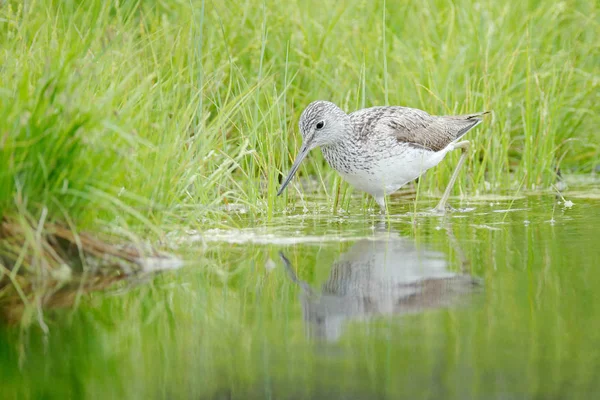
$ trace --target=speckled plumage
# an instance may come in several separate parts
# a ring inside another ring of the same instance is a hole
[[[297,170],[301,162],[311,149],[320,146],[327,162],[350,184],[374,196],[380,206],[385,207],[384,196],[397,190],[406,183],[415,179],[428,169],[438,164],[448,152],[454,149],[458,139],[481,122],[482,113],[454,116],[433,116],[421,110],[406,107],[392,106],[373,107],[360,110],[347,114],[333,103],[326,101],[314,101],[304,110],[300,118],[299,126],[303,139],[303,146],[278,194],[282,192]],[[461,146],[456,147],[465,149],[469,142],[460,142]]]

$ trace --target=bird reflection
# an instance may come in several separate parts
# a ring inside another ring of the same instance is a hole
[[[308,284],[297,277],[288,259],[281,252],[280,255],[292,280],[302,288],[301,298],[308,336],[327,341],[335,341],[342,335],[345,322],[353,320],[364,320],[377,316],[398,315],[421,312],[425,310],[447,307],[460,303],[469,294],[480,288],[480,281],[467,274],[448,270],[447,263],[443,253],[420,248],[412,240],[388,232],[378,234],[372,238],[359,240],[333,264],[328,280],[322,285],[321,293],[317,294]]]

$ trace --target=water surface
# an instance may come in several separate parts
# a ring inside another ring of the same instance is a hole
[[[462,209],[443,218],[412,211],[415,204],[400,200],[387,222],[357,206],[356,211],[332,216],[318,200],[307,205],[307,211],[281,215],[268,222],[245,219],[240,229],[218,229],[190,233],[174,232],[171,238],[188,262],[186,268],[157,275],[146,284],[85,296],[77,308],[47,311],[48,336],[36,328],[22,330],[14,326],[0,328],[0,352],[1,398],[180,398],[369,399],[384,398],[437,399],[490,399],[593,398],[600,393],[600,297],[600,189],[588,186],[563,193],[569,203],[552,193],[516,197],[482,196],[459,204]]]

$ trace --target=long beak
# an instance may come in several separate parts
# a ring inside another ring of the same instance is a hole
[[[277,196],[281,195],[281,194],[287,186],[298,170],[301,163],[308,154],[310,150],[310,148],[307,144],[303,144],[294,162],[288,175],[284,181],[281,187],[277,193]]]

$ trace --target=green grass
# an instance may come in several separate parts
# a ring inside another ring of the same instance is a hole
[[[555,181],[557,168],[586,174],[596,167],[600,158],[599,121],[596,105],[599,82],[598,6],[594,1],[543,2],[445,1],[379,2],[355,1],[328,2],[188,1],[130,1],[110,2],[37,0],[29,2],[5,1],[0,4],[0,153],[0,218],[26,214],[33,222],[58,221],[77,229],[134,231],[143,237],[158,238],[172,225],[232,224],[223,205],[242,203],[251,213],[273,215],[299,196],[293,187],[281,199],[275,196],[281,173],[286,173],[300,142],[296,126],[300,111],[313,99],[328,99],[348,110],[389,103],[421,108],[437,115],[492,110],[494,115],[469,135],[474,149],[455,191],[466,194],[485,190],[547,189]],[[340,181],[315,150],[298,175],[315,177],[333,205]],[[458,158],[456,153],[419,184],[419,191],[440,194]]]

